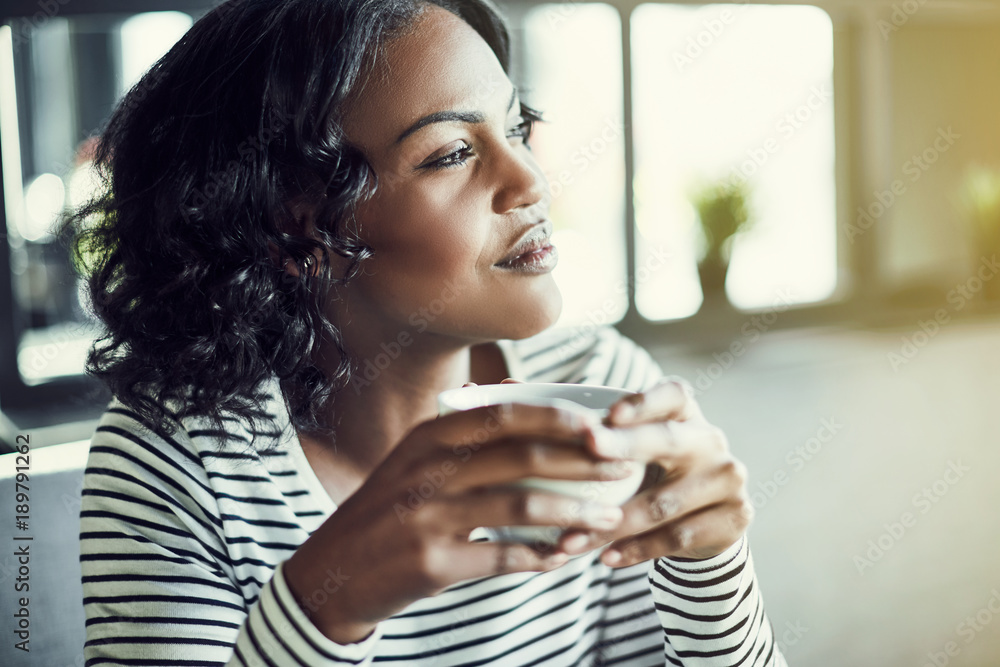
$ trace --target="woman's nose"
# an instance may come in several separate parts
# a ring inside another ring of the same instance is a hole
[[[501,172],[499,181],[501,185],[496,194],[494,207],[499,214],[518,208],[536,205],[546,200],[549,194],[547,180],[537,163],[525,146],[510,146],[502,152],[499,168]]]

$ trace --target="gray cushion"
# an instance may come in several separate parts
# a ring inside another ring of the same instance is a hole
[[[51,667],[76,667],[84,665],[83,652],[85,633],[79,549],[79,518],[81,491],[89,441],[30,448],[28,477],[29,513],[28,530],[19,530],[15,524],[15,506],[17,453],[0,455],[0,506],[4,510],[0,519],[0,610],[8,629],[0,646],[0,665]],[[12,617],[18,610],[20,597],[28,598],[29,638],[30,653],[17,650],[13,644],[20,639],[10,633]],[[28,579],[29,591],[15,591],[20,564],[14,552],[21,545],[29,545]],[[15,537],[32,536],[32,541],[14,541]]]

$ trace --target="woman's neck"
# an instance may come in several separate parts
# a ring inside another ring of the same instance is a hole
[[[470,381],[480,384],[498,383],[508,376],[505,361],[496,343],[461,345],[423,336],[418,339],[386,342],[356,341],[347,344],[356,359],[357,369],[349,385],[335,395],[331,423],[335,432],[335,441],[320,441],[325,454],[333,456],[340,467],[363,480],[384,459],[407,433],[418,424],[437,416],[437,394],[447,389],[459,387]]]

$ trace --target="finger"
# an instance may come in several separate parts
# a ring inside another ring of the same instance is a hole
[[[498,442],[472,453],[464,463],[453,462],[450,467],[454,471],[448,485],[449,491],[457,493],[469,488],[513,482],[528,477],[536,477],[565,480],[618,481],[634,474],[635,466],[623,460],[603,460],[597,458],[578,441],[563,443],[518,439]],[[446,473],[447,460],[454,461],[455,455],[450,452],[443,457],[439,468]]]
[[[568,556],[562,551],[553,551],[541,552],[528,545],[509,542],[456,542],[453,552],[449,574],[458,581],[479,577],[507,574],[516,572],[547,571],[559,567],[568,561]]]
[[[621,428],[595,427],[592,438],[585,437],[585,442],[598,455],[646,461],[659,461],[669,470],[676,466],[686,458],[705,451],[716,453],[728,452],[728,440],[721,429],[701,421],[662,421]]]
[[[586,542],[570,534],[564,535],[563,547],[569,553],[581,553],[616,540],[653,530],[664,524],[682,520],[699,512],[708,507],[731,502],[741,502],[745,496],[744,488],[746,471],[742,463],[734,459],[728,459],[717,466],[715,470],[707,475],[687,476],[660,484],[641,492],[622,505],[624,517],[617,527],[610,531],[586,533]]]
[[[427,579],[427,583],[442,590],[459,582],[471,579],[515,572],[552,570],[568,561],[568,555],[553,548],[542,551],[534,549],[528,545],[506,542],[469,542],[466,538],[452,537],[434,542],[434,548],[422,550],[423,562],[411,564]]]
[[[593,412],[581,407],[580,409],[512,403],[482,407],[451,413],[421,424],[417,428],[436,441],[450,445],[479,445],[504,439],[526,435],[564,439],[582,436],[598,423]]]
[[[449,531],[466,536],[478,527],[517,526],[554,526],[564,530],[573,529],[600,531],[609,531],[614,529],[622,519],[623,515],[621,508],[588,501],[543,490],[523,488],[496,488],[481,493],[447,497],[440,499],[436,517],[446,516]]]
[[[673,420],[684,421],[701,415],[700,409],[695,401],[689,385],[677,379],[669,379],[661,382],[645,392],[629,395],[624,397],[611,406],[607,420],[608,425],[629,425],[654,421]]]
[[[507,378],[503,380],[502,379],[501,384],[511,384],[515,383],[520,384],[524,382],[510,378]]]
[[[736,543],[743,535],[752,518],[752,505],[735,501],[706,508],[697,513],[649,532],[624,538],[613,542],[607,547],[601,557],[602,562],[613,567],[625,567],[654,558],[671,556],[676,557],[703,559],[717,555]]]
[[[475,383],[471,382],[468,382],[464,384],[463,383],[462,388],[474,387],[479,386]]]
[[[662,524],[679,520],[699,512],[705,508],[722,503],[740,500],[744,492],[745,466],[735,459],[727,459],[710,472],[697,475],[687,475],[646,490],[627,501],[622,507],[624,519],[610,538],[614,539],[654,529]]]

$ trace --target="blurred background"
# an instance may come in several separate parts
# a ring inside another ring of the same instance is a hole
[[[707,417],[726,431],[736,454],[747,464],[757,517],[749,534],[767,609],[790,664],[804,667],[837,665],[1000,666],[1000,219],[1000,0],[827,0],[813,3],[577,2],[503,2],[515,35],[515,78],[525,101],[544,112],[531,144],[550,179],[564,310],[560,324],[585,331],[611,323],[649,349],[667,372],[693,383]],[[88,154],[115,102],[213,3],[190,0],[27,0],[0,2],[0,451],[12,451],[18,435],[29,435],[36,474],[52,476],[47,500],[34,500],[52,550],[75,549],[80,475],[90,434],[109,396],[82,372],[85,355],[98,330],[81,303],[78,277],[52,230],[63,210],[84,200],[94,188]],[[38,574],[53,603],[35,607],[38,665],[82,664],[82,612],[55,603],[79,595],[79,575],[55,566]],[[14,573],[12,556],[0,556],[0,582],[6,598]],[[5,457],[0,479],[12,480],[13,457]]]

